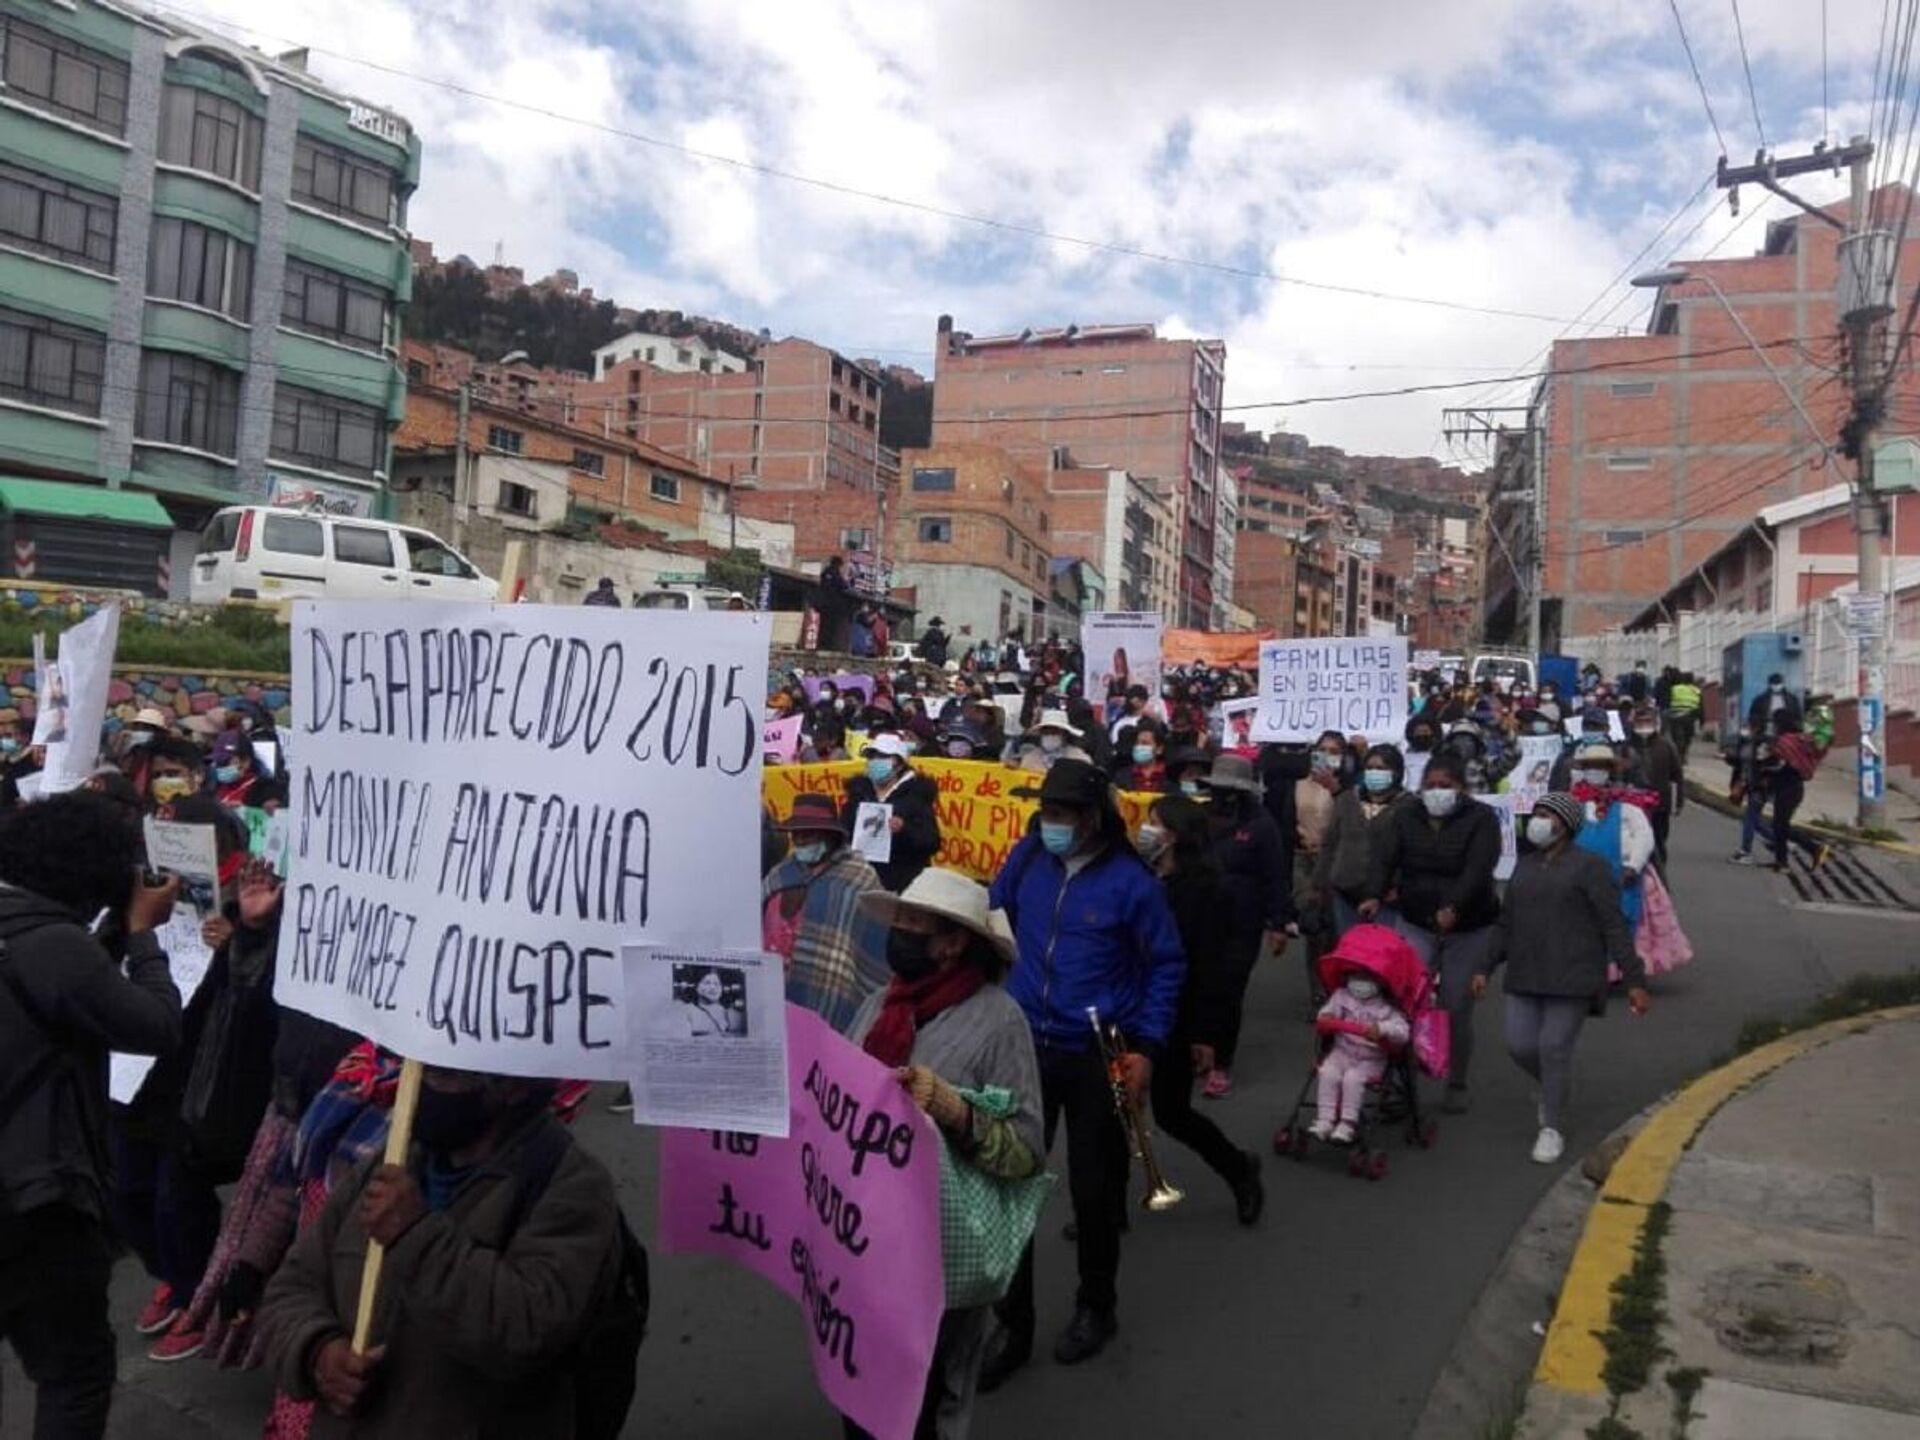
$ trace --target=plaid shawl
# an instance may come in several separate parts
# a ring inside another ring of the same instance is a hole
[[[845,847],[829,859],[817,873],[789,854],[763,881],[763,915],[785,892],[803,891],[787,976],[787,998],[819,1015],[837,1031],[845,1035],[866,995],[885,986],[890,977],[885,961],[885,927],[859,908],[860,896],[883,888],[870,864]]]

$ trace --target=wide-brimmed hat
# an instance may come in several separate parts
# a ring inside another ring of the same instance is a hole
[[[1177,774],[1180,770],[1195,767],[1210,768],[1211,758],[1207,751],[1194,746],[1183,746],[1173,749],[1165,760],[1165,767],[1169,774]]]
[[[775,827],[786,833],[831,832],[845,838],[848,832],[831,797],[823,794],[804,794],[796,797],[791,813]]]
[[[1202,784],[1211,789],[1240,791],[1258,796],[1264,794],[1264,785],[1255,775],[1252,762],[1244,756],[1224,753],[1215,757],[1208,775],[1203,778]]]
[[[1075,740],[1083,738],[1083,732],[1074,726],[1064,709],[1043,709],[1033,728],[1034,733],[1044,730],[1059,730]]]
[[[906,760],[913,755],[913,747],[897,732],[888,731],[872,735],[863,748],[863,755],[882,755]]]
[[[166,713],[155,707],[148,706],[139,710],[129,724],[133,726],[149,727],[164,732],[172,730],[172,719]]]
[[[1602,744],[1581,744],[1576,749],[1571,763],[1573,767],[1594,766],[1603,764],[1611,768],[1618,765],[1619,757],[1610,745]]]
[[[1003,961],[1010,961],[1014,952],[1011,935],[1003,924],[996,924],[985,887],[959,871],[933,866],[922,872],[898,895],[873,890],[861,897],[859,906],[875,918],[891,926],[903,911],[916,911],[957,923],[989,942]]]
[[[1571,795],[1563,792],[1554,792],[1543,796],[1537,801],[1534,808],[1536,813],[1543,811],[1559,818],[1570,836],[1577,833],[1586,819],[1583,805]]]

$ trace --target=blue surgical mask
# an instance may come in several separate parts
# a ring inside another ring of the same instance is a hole
[[[1362,773],[1362,783],[1365,789],[1376,794],[1385,792],[1393,788],[1395,782],[1391,771],[1369,769]]]
[[[828,847],[824,841],[793,845],[791,854],[803,864],[812,865],[819,863],[826,855]]]
[[[874,757],[865,761],[865,772],[869,780],[877,785],[883,783],[891,776],[894,761],[888,757]]]
[[[0,753],[9,756],[17,755],[21,749],[20,741],[14,736],[0,737]]]
[[[1339,762],[1338,757],[1326,752],[1314,751],[1311,757],[1311,767],[1317,771],[1325,771],[1335,768]]]
[[[214,767],[213,776],[216,782],[223,785],[235,783],[240,777],[240,766],[229,763]]]
[[[1155,751],[1152,745],[1135,745],[1132,749],[1132,757],[1134,764],[1142,766],[1150,764],[1155,758]]]
[[[1198,781],[1193,779],[1184,779],[1179,782],[1180,793],[1187,796],[1196,797],[1202,795],[1202,788]]]
[[[1042,821],[1040,828],[1042,844],[1049,853],[1062,858],[1073,850],[1078,828],[1071,824],[1066,824]]]

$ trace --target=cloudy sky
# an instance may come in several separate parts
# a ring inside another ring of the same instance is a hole
[[[312,68],[337,86],[401,110],[424,135],[426,167],[410,218],[443,254],[504,255],[535,275],[563,265],[622,304],[678,307],[928,369],[937,314],[977,333],[1057,323],[1142,320],[1227,341],[1230,405],[1494,377],[1531,369],[1556,333],[1609,333],[1643,321],[1643,297],[1609,281],[1665,226],[1645,261],[1752,250],[1784,205],[1750,189],[1737,221],[1706,182],[1720,151],[1665,0],[1219,0],[631,0],[182,0],[184,15],[237,28],[263,49],[312,46]],[[1865,126],[1883,8],[1872,0],[1827,0],[1824,117],[1821,0],[1744,0],[1740,8],[1765,138],[1783,154]],[[1443,404],[1519,397],[1479,386],[1455,392],[1248,411],[1241,418],[1369,453],[1450,453],[1438,432]],[[1760,143],[1728,0],[1678,0],[1722,132],[1737,163]],[[1176,264],[1033,235],[1034,230],[1182,260]],[[1410,302],[1415,296],[1519,314],[1497,315]]]

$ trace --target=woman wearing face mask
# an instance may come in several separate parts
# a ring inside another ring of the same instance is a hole
[[[849,1038],[894,1071],[901,1085],[938,1126],[954,1166],[968,1166],[1003,1181],[1025,1180],[1041,1172],[1045,1153],[1039,1067],[1028,1019],[1003,988],[1012,947],[989,913],[986,890],[958,871],[927,869],[900,896],[870,895],[862,906],[886,931],[885,949],[891,977],[885,989],[868,998],[849,1030]],[[915,1436],[931,1440],[962,1440],[969,1433],[974,1397],[990,1327],[991,1304],[948,1309],[942,1317]],[[959,1191],[948,1191],[942,1205],[961,1204]],[[849,1438],[867,1433],[847,1421]]]
[[[1123,747],[1130,761],[1118,770],[1115,777],[1115,787],[1123,791],[1146,792],[1163,792],[1167,786],[1167,768],[1163,759],[1166,741],[1165,732],[1158,723],[1149,719],[1144,719],[1122,735]]]
[[[1166,1062],[1155,1069],[1150,1088],[1155,1129],[1197,1153],[1231,1188],[1240,1224],[1254,1225],[1265,1205],[1257,1154],[1237,1148],[1212,1121],[1194,1110],[1191,1097],[1196,1080],[1213,1074],[1219,1046],[1238,1002],[1235,968],[1228,962],[1228,900],[1214,858],[1208,810],[1185,796],[1171,795],[1155,803],[1139,830],[1135,848],[1163,882],[1188,961],[1172,1038],[1168,1041]]]
[[[1403,784],[1408,791],[1419,789],[1427,760],[1434,751],[1440,731],[1432,713],[1436,707],[1430,705],[1427,709],[1411,717],[1405,728],[1405,769]]]
[[[1584,806],[1571,795],[1556,793],[1543,798],[1526,824],[1532,850],[1520,858],[1507,892],[1496,935],[1471,983],[1475,999],[1484,995],[1492,969],[1506,964],[1504,1031],[1509,1054],[1536,1082],[1538,1134],[1530,1158],[1547,1165],[1561,1158],[1573,1052],[1584,1020],[1608,989],[1608,964],[1617,966],[1626,979],[1630,1011],[1637,1017],[1649,1009],[1644,970],[1616,898],[1617,890],[1606,865],[1574,840],[1585,827]]]
[[[1223,983],[1232,996],[1215,1041],[1215,1061],[1202,1090],[1207,1099],[1221,1099],[1232,1091],[1231,1073],[1241,1027],[1245,991],[1255,965],[1266,948],[1283,949],[1291,926],[1297,934],[1295,903],[1297,866],[1289,852],[1288,840],[1262,804],[1262,787],[1248,759],[1233,755],[1216,756],[1205,785],[1211,800],[1207,808],[1215,863],[1222,875],[1228,901]]]
[[[1090,764],[1094,763],[1090,754],[1082,745],[1083,732],[1072,724],[1064,710],[1046,710],[1041,713],[1038,724],[1017,742],[1008,761],[1017,768],[1044,773],[1061,759],[1071,759]]]
[[[1443,1110],[1459,1114],[1467,1108],[1467,1081],[1473,1045],[1471,979],[1479,972],[1500,911],[1493,880],[1502,849],[1499,823],[1491,808],[1475,801],[1467,791],[1465,768],[1456,756],[1444,751],[1432,757],[1423,776],[1417,803],[1393,808],[1382,819],[1367,892],[1357,910],[1361,919],[1372,921],[1389,905],[1395,910],[1394,928],[1412,944],[1437,979],[1438,999],[1450,1018],[1451,1067]]]
[[[848,831],[830,796],[806,794],[796,797],[791,814],[777,827],[791,838],[792,850],[762,881],[763,946],[785,960],[788,1000],[819,1015],[843,1033],[863,1000],[886,980],[878,932],[858,909],[863,895],[883,888],[871,865],[848,846]]]
[[[164,736],[153,743],[148,764],[148,776],[145,798],[149,813],[201,791],[204,781],[204,762],[201,751],[190,740],[176,736]]]
[[[1600,745],[1581,746],[1573,755],[1571,795],[1583,805],[1587,823],[1581,827],[1576,844],[1596,854],[1608,866],[1630,931],[1639,924],[1642,907],[1640,879],[1655,854],[1655,836],[1649,816],[1657,796],[1627,784],[1620,778],[1621,764],[1611,747]]]
[[[1333,942],[1359,921],[1358,905],[1366,895],[1378,833],[1376,822],[1407,794],[1403,789],[1404,759],[1397,747],[1382,744],[1367,750],[1359,784],[1341,794],[1336,801],[1334,814],[1313,871],[1312,892],[1321,905],[1331,912]]]
[[[251,740],[242,733],[228,732],[215,741],[209,757],[216,798],[224,805],[231,807],[266,807],[279,803],[281,798],[273,781],[261,774]]]
[[[900,894],[931,862],[942,842],[935,806],[938,791],[933,781],[913,770],[909,763],[911,749],[899,734],[876,734],[863,750],[864,772],[847,783],[842,813],[843,825],[851,835],[862,804],[878,803],[893,807],[887,822],[891,833],[890,858],[872,865],[886,890]]]

